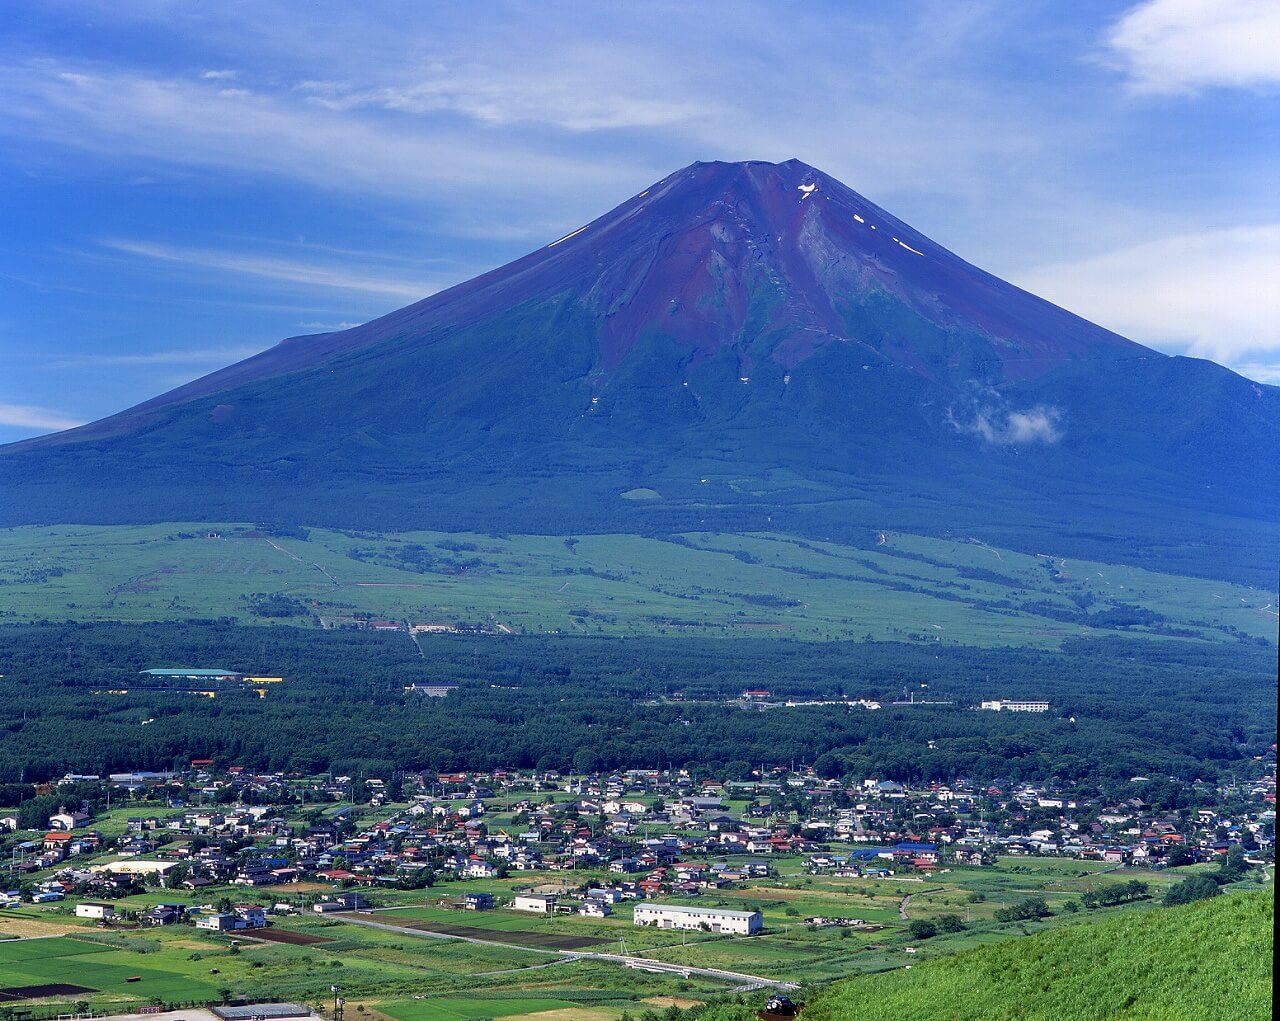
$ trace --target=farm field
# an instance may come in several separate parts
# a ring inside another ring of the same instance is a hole
[[[451,998],[399,1001],[379,1005],[379,1011],[399,1021],[471,1021],[483,1018],[501,1018],[523,1015],[535,1015],[555,1010],[571,1009],[576,1005],[569,1001],[531,997],[506,1000]]]
[[[12,528],[0,532],[0,616],[11,623],[47,619],[150,621],[227,616],[251,623],[358,614],[424,623],[466,623],[519,633],[771,635],[818,640],[865,638],[1055,647],[1063,638],[1114,628],[1118,619],[1129,633],[1169,632],[1214,641],[1235,640],[1239,635],[1274,640],[1276,611],[1271,594],[1246,587],[1084,561],[996,549],[971,536],[943,539],[891,532],[879,533],[865,549],[767,534],[690,533],[665,539],[593,534],[575,538],[427,532],[388,534],[310,530],[309,539],[265,536],[238,537],[248,525],[176,523],[157,526],[73,526]],[[282,598],[298,617],[264,618],[254,613],[264,597]]]

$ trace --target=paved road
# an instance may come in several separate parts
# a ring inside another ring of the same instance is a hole
[[[798,988],[798,984],[760,976],[726,970],[666,963],[627,955],[580,951],[553,950],[481,938],[449,935],[377,921],[343,912],[339,917],[346,922],[415,937],[449,941],[458,940],[480,945],[487,945],[556,957],[561,959],[552,963],[562,963],[577,960],[600,960],[619,964],[626,967],[648,970],[665,971],[704,976],[740,985],[751,985],[757,988],[767,986],[789,989]]]

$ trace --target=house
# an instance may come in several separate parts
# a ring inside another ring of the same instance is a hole
[[[513,901],[512,906],[514,910],[545,914],[553,914],[557,898],[553,895],[545,896],[517,895]]]
[[[114,905],[91,902],[85,902],[75,905],[75,916],[81,918],[89,918],[99,920],[108,920],[114,917],[115,913]]]
[[[602,900],[593,898],[588,898],[579,909],[579,914],[588,917],[603,918],[612,914],[612,908],[610,904]]]
[[[69,831],[77,827],[85,825],[89,822],[90,816],[83,812],[70,812],[64,807],[60,812],[50,817],[49,824],[51,830],[60,831]]]
[[[197,928],[215,931],[233,931],[244,926],[241,921],[233,912],[222,912],[199,916],[194,923]]]
[[[494,904],[493,894],[488,893],[468,893],[463,895],[463,906],[465,910],[488,910],[493,908]]]
[[[261,928],[266,927],[267,923],[264,910],[260,905],[246,904],[236,904],[233,908],[234,915],[244,923],[243,928]]]
[[[497,866],[492,863],[476,857],[472,856],[460,872],[461,876],[465,878],[496,878],[500,872]]]

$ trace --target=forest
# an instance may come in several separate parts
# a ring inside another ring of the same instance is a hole
[[[225,620],[151,624],[57,623],[0,627],[0,782],[33,782],[66,774],[183,767],[194,757],[261,770],[308,773],[517,768],[572,771],[680,767],[731,778],[763,763],[812,765],[825,776],[870,776],[912,782],[953,779],[1059,781],[1066,785],[1110,786],[1141,776],[1207,780],[1252,775],[1275,734],[1274,653],[1248,644],[1214,646],[1174,640],[1086,639],[1067,641],[1061,651],[935,647],[885,642],[810,643],[771,639],[609,638],[569,636],[430,635],[415,642],[408,634],[246,627]],[[248,686],[231,687],[212,698],[138,688],[138,670],[165,667],[208,667],[285,677],[261,698]],[[735,703],[744,688],[769,689],[772,699],[881,699],[882,710],[816,705],[764,710]],[[971,707],[992,698],[1048,700],[1051,711],[1038,715],[980,711]],[[413,682],[458,684],[446,698],[427,698],[404,690]]]

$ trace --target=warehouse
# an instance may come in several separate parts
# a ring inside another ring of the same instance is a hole
[[[657,904],[640,904],[634,908],[634,925],[655,925],[660,928],[675,928],[748,935],[758,932],[762,926],[762,914],[757,911],[743,911]]]

